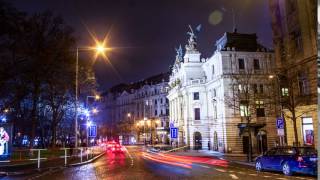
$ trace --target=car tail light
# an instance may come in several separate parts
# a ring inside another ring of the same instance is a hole
[[[299,162],[303,162],[304,161],[302,157],[300,156],[298,156],[296,160]]]

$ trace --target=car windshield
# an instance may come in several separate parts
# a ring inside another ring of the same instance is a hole
[[[309,147],[305,147],[303,148],[298,148],[300,156],[301,155],[313,155],[317,154],[317,151],[313,148]]]

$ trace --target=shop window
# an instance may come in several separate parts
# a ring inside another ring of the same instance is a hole
[[[314,131],[313,127],[312,118],[308,117],[309,118],[302,118],[302,126],[303,136],[304,144],[307,145],[313,145],[314,143]]]

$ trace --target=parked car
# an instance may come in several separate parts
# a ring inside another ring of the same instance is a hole
[[[291,175],[294,173],[300,173],[313,175],[317,175],[317,150],[312,147],[293,147],[290,146],[286,147],[279,147],[273,148],[269,150],[263,155],[257,157],[255,166],[257,171],[268,170],[278,171],[282,171],[286,175]]]

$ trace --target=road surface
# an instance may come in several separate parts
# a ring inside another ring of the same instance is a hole
[[[297,179],[315,179],[315,177],[295,176],[289,177],[285,176],[280,173],[268,172],[256,172],[254,168],[233,163],[232,163],[212,157],[180,157],[169,155],[164,155],[161,157],[157,154],[143,152],[142,147],[136,146],[128,146],[126,154],[119,154],[107,153],[93,163],[81,166],[65,168],[51,172],[47,172],[43,174],[32,175],[24,178],[31,179],[56,180],[70,179],[71,180],[98,180],[103,179],[118,180],[138,180],[145,179],[149,180],[172,179],[199,179],[203,180],[208,179],[226,180],[231,179],[239,179],[252,180],[259,179],[274,180]],[[4,179],[17,179],[13,177],[8,177]]]

